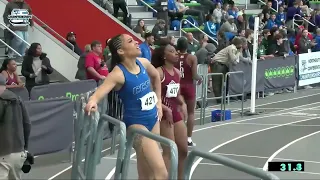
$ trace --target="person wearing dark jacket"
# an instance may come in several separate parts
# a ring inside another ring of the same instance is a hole
[[[29,117],[26,109],[23,103],[18,96],[9,90],[6,89],[6,79],[0,74],[0,148],[0,179],[5,180],[20,180],[21,170],[25,161],[27,157],[27,153],[28,147],[29,137],[31,129],[31,125]]]
[[[78,69],[75,76],[75,79],[81,80],[85,80],[87,79],[86,72],[85,63],[86,57],[89,52],[91,52],[91,45],[89,44],[88,43],[85,47],[85,51],[80,57],[78,61],[77,68],[78,66]]]
[[[80,56],[83,52],[81,48],[78,45],[76,41],[76,34],[73,32],[69,32],[67,35],[66,39],[67,41],[65,45],[72,50],[77,54]]]
[[[26,56],[24,56],[24,60],[22,64],[22,68],[21,72],[22,74],[26,79],[26,83],[25,85],[28,91],[30,92],[33,87],[39,85],[49,84],[50,80],[48,75],[52,73],[53,72],[53,68],[51,66],[49,58],[48,59],[47,54],[42,52],[41,44],[37,43],[32,43],[30,47],[27,52]]]
[[[302,30],[302,34],[300,39],[299,42],[299,54],[306,53],[312,52],[311,51],[311,49],[317,44],[315,43],[309,39],[308,35],[309,33],[307,29],[303,29],[305,30]]]
[[[274,43],[269,46],[269,49],[268,52],[270,56],[271,54],[275,56],[283,56],[288,55],[288,53],[284,45],[283,40],[283,36],[280,34],[276,34],[278,35],[275,35],[274,39],[276,43]]]

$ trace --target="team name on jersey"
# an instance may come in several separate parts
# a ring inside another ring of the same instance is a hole
[[[134,87],[133,90],[133,95],[136,95],[140,93],[146,89],[150,86],[150,80],[148,80],[140,84],[139,85]]]
[[[183,78],[184,78],[184,74],[183,61],[180,61],[180,77]]]

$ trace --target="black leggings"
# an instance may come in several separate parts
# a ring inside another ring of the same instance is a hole
[[[123,23],[127,25],[128,23],[128,18],[129,16],[127,5],[125,1],[121,2],[113,3],[114,15],[114,17],[118,18],[118,13],[120,8],[124,14],[123,17]]]

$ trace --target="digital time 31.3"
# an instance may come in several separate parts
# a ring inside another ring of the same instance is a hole
[[[285,171],[289,172],[291,171],[295,172],[304,171],[304,162],[302,161],[292,161],[282,162],[277,161],[273,162],[268,162],[268,171],[281,171],[285,172]]]

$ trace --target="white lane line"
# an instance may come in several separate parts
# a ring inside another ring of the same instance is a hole
[[[320,173],[310,172],[303,172],[291,171],[294,173],[308,174],[316,175],[320,175]],[[282,171],[282,173],[283,173],[283,172]]]
[[[249,136],[253,134],[259,133],[265,131],[279,127],[285,126],[290,124],[302,122],[311,120],[316,119],[318,119],[318,117],[312,117],[314,118],[310,118],[302,120],[292,122],[280,125],[274,126],[259,130],[242,135],[230,140],[223,143],[215,147],[209,151],[211,153],[216,150],[227,144],[231,143],[242,138]],[[203,159],[204,158],[200,158],[196,160],[196,162],[192,165],[191,170],[190,176],[189,179],[191,179],[193,173],[198,165]]]
[[[205,130],[217,127],[233,124],[241,122],[251,121],[252,120],[261,119],[263,118],[276,116],[279,114],[271,114],[269,115],[258,117],[246,119],[233,122],[226,123],[202,128],[194,130],[193,133],[196,132]],[[296,109],[298,107],[298,108],[302,107],[307,106],[318,104],[320,103],[320,102],[314,102],[316,103],[307,104],[286,109],[284,110],[277,111],[277,113],[284,111],[287,111],[291,109]],[[109,173],[105,179],[106,180],[110,180],[113,176],[115,172],[115,168],[117,167],[114,167]],[[131,156],[133,157],[137,154],[135,153],[134,152]],[[298,112],[303,110],[297,110],[294,112]],[[193,171],[191,171],[192,174],[194,170],[193,168]],[[319,107],[314,107],[317,108]]]
[[[271,162],[277,155],[290,146],[295,143],[306,138],[310,137],[319,133],[320,133],[320,131],[317,131],[313,133],[307,135],[294,140],[295,141],[292,141],[279,149],[273,154],[270,156],[264,165],[263,168],[264,171],[267,171],[268,167],[268,162]]]
[[[238,157],[253,158],[263,159],[267,159],[268,157],[257,156],[245,155],[235,154],[221,153],[213,153],[216,154],[224,156],[229,156]]]
[[[224,166],[222,164],[208,163],[201,163],[198,165],[203,165],[216,166]]]
[[[48,180],[52,180],[58,176],[72,168],[72,165],[66,168],[61,171],[60,171],[56,174],[48,179]],[[111,149],[111,147],[110,147],[108,148],[107,148],[101,151],[102,152],[104,152]],[[85,159],[83,159],[82,161],[83,163]],[[118,145],[119,144],[115,145],[118,146]]]
[[[256,123],[237,123],[235,124],[242,125],[247,125],[262,126],[271,126],[282,125],[280,124],[270,124]],[[293,125],[289,125],[287,126],[300,127],[316,127],[320,126],[320,125],[310,125],[296,124],[291,124]]]
[[[215,153],[213,154],[217,154],[225,156],[241,157],[250,158],[265,159],[267,159],[270,157],[257,156],[245,155],[236,154],[220,153]],[[303,161],[307,163],[309,163],[320,164],[320,162],[316,161],[304,160],[296,159],[280,158],[274,158],[274,160],[292,161]]]

